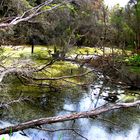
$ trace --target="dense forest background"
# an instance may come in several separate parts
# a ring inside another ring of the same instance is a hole
[[[35,17],[28,21],[24,21],[13,27],[9,29],[5,32],[6,29],[1,30],[0,34],[1,38],[0,43],[3,44],[12,44],[16,45],[23,44],[30,44],[32,37],[35,44],[52,45],[56,45],[62,47],[66,46],[69,40],[71,45],[86,46],[94,47],[96,46],[100,46],[103,44],[107,46],[112,45],[119,47],[123,45],[124,47],[129,48],[139,49],[140,45],[140,28],[139,24],[140,20],[140,4],[139,0],[130,0],[128,4],[123,8],[116,5],[113,9],[109,9],[102,0],[87,0],[89,1],[81,0],[76,0],[71,2],[49,12],[44,13],[36,17]],[[1,23],[7,23],[11,21],[18,15],[22,15],[25,11],[39,5],[46,1],[40,0],[20,0],[22,1],[14,0],[2,0],[0,3],[0,15]],[[48,6],[43,7],[43,11],[50,8],[62,1],[57,0],[53,2]]]

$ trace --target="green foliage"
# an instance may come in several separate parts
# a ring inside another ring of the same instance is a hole
[[[26,0],[28,1],[30,5],[35,6],[36,4],[36,0]]]
[[[82,47],[84,48],[79,48],[75,49],[75,52],[74,53],[81,55],[93,55],[96,54],[94,55],[98,54],[98,55],[102,54],[102,51],[100,49],[87,47]]]
[[[67,4],[67,6],[66,4],[67,8],[73,12],[76,12],[75,7],[71,4]]]
[[[13,132],[12,128],[10,128],[10,134],[8,135],[12,136]]]
[[[57,6],[57,4],[49,4],[51,5],[47,5],[42,9],[45,10],[49,10],[53,7]]]
[[[126,59],[125,58],[125,63],[132,66],[140,66],[140,55],[135,55],[130,57]]]
[[[1,140],[5,140],[4,136]]]
[[[58,138],[58,140],[62,140],[63,135],[61,134],[63,133],[61,133]]]
[[[130,66],[129,69],[129,71],[133,73],[140,74],[140,67],[138,66]]]
[[[130,36],[134,36],[135,34],[135,33],[131,27],[126,23],[123,24],[123,29],[125,33],[125,35],[129,34]]]
[[[9,140],[10,140],[13,133],[12,130],[12,129],[11,127],[10,132],[9,136],[10,136]],[[1,140],[6,140],[5,136],[4,138],[3,136]]]
[[[124,18],[123,17],[123,8],[120,8],[119,5],[116,5],[113,10],[111,14],[111,22],[114,26],[121,27],[121,26],[123,23]]]

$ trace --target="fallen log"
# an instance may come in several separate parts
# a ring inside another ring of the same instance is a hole
[[[90,111],[88,111],[76,113],[66,115],[62,115],[53,117],[42,118],[34,120],[33,120],[23,123],[13,126],[5,127],[7,128],[0,129],[0,135],[2,134],[6,134],[11,133],[12,130],[12,133],[15,132],[22,130],[28,129],[30,128],[34,128],[41,125],[47,124],[51,124],[55,123],[68,121],[82,118],[86,118],[95,117],[101,114],[112,110],[124,108],[135,107],[139,105],[140,105],[140,100],[137,101],[132,103],[122,103],[112,104],[104,105],[100,107]]]

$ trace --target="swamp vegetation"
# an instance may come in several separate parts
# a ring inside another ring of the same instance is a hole
[[[117,5],[110,9],[106,6],[102,0],[46,0],[1,0],[0,3],[0,95],[1,99],[0,104],[0,140],[83,140],[120,140],[124,139],[131,140],[139,140],[140,138],[140,44],[140,0],[130,0],[124,8]]]

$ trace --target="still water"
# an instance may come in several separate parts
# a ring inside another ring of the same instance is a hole
[[[131,91],[127,91],[122,89],[122,87],[98,80],[97,81],[85,89],[81,89],[77,87],[72,89],[69,89],[59,92],[58,91],[50,92],[48,90],[41,88],[37,90],[35,89],[33,90],[27,87],[26,86],[26,90],[21,89],[15,87],[10,90],[8,89],[1,91],[1,99],[5,97],[10,99],[17,98],[22,95],[23,96],[27,96],[32,97],[32,101],[24,102],[20,104],[16,104],[11,107],[0,112],[0,128],[12,125],[29,120],[34,119],[72,113],[77,112],[90,110],[108,103],[106,99],[110,93],[116,94],[117,98],[116,102],[125,102],[134,101],[140,99],[140,92],[138,91],[135,93]],[[9,135],[1,135],[0,140],[13,140],[82,140],[86,139],[91,140],[140,140],[140,111],[138,107],[134,108],[117,110],[105,113],[101,115],[95,119],[90,118],[86,119],[82,119],[50,125],[44,125],[43,127],[53,130],[64,129],[70,129],[64,131],[46,132],[35,129],[30,129],[23,132],[18,132],[14,133],[10,138]]]

